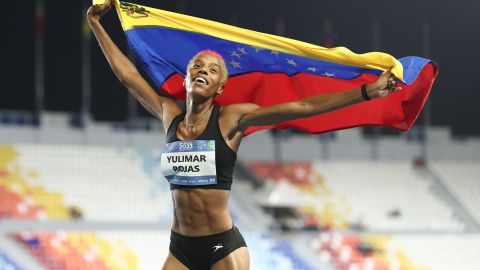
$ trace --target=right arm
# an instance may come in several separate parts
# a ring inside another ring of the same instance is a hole
[[[111,0],[106,0],[104,4],[100,5],[94,5],[90,7],[87,13],[88,22],[103,52],[113,71],[121,83],[126,86],[129,91],[143,107],[156,117],[163,121],[165,132],[167,132],[169,126],[174,117],[182,112],[181,108],[174,100],[164,97],[158,95],[140,74],[135,66],[120,50],[112,40],[101,24],[100,19],[112,6]]]

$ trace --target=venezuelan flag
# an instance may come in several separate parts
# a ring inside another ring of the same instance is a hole
[[[185,99],[185,90],[182,84],[188,62],[197,52],[207,49],[215,50],[224,57],[229,71],[229,78],[223,92],[215,101],[221,105],[249,102],[264,106],[297,100],[309,96],[348,90],[373,81],[384,71],[390,68],[402,85],[403,90],[383,98],[357,104],[335,111],[313,117],[285,122],[276,126],[254,127],[247,130],[246,134],[267,128],[296,128],[306,132],[317,133],[365,125],[375,125],[388,126],[405,132],[412,126],[428,96],[437,73],[437,65],[430,60],[414,56],[397,59],[385,53],[375,52],[356,54],[343,47],[329,49],[295,40],[236,27],[203,19],[124,2],[116,2],[116,9],[129,44],[158,89],[180,99]]]

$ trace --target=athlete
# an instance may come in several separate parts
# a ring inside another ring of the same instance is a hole
[[[214,104],[215,98],[222,94],[228,75],[226,66],[222,56],[213,51],[202,51],[193,57],[187,67],[184,83],[186,91],[186,111],[182,110],[175,100],[159,96],[144,79],[133,64],[118,48],[101,25],[100,19],[113,5],[111,0],[107,0],[104,4],[91,6],[87,14],[89,24],[94,33],[105,56],[118,79],[141,104],[146,109],[163,122],[167,143],[162,156],[161,168],[170,184],[174,210],[174,217],[171,232],[170,250],[162,269],[167,270],[249,270],[249,253],[244,239],[233,223],[228,208],[228,201],[236,155],[244,131],[251,126],[273,125],[289,120],[309,117],[334,110],[369,99],[380,98],[399,90],[390,71],[384,72],[376,82],[344,92],[313,96],[296,101],[265,107],[254,104],[237,104],[221,107]],[[189,155],[188,149],[202,149],[199,155]]]

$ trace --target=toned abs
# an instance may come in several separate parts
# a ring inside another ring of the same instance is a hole
[[[184,235],[195,236],[201,236],[223,232],[232,228],[232,221],[228,209],[228,203],[229,191],[216,189],[177,189],[172,191],[172,195],[174,210],[174,217],[172,229],[176,232]]]

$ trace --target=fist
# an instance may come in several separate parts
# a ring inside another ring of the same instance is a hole
[[[113,4],[112,5],[112,0],[106,0],[102,3],[104,4],[95,4],[95,3],[99,1],[94,2],[94,5],[93,5],[89,8],[87,12],[87,16],[89,20],[97,20],[97,21],[105,14],[110,10]]]
[[[366,84],[366,88],[368,96],[373,99],[374,98],[379,98],[387,96],[388,94],[400,91],[402,88],[397,86],[397,83],[395,79],[395,76],[391,74],[391,70],[387,70],[381,74],[375,82],[368,84]]]

